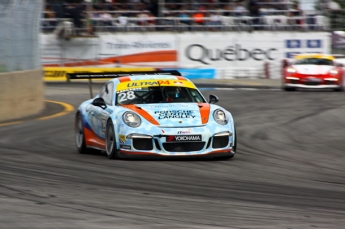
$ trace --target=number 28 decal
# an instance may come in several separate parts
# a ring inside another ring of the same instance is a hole
[[[122,102],[127,100],[131,100],[135,98],[136,97],[134,93],[134,91],[126,91],[128,92],[119,93],[118,96],[119,96],[119,100],[117,101]]]

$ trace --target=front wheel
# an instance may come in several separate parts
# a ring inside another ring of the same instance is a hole
[[[296,91],[296,88],[294,87],[283,87],[283,90],[288,91]]]
[[[118,150],[116,145],[116,141],[114,127],[112,120],[108,121],[106,129],[106,153],[109,159],[114,159],[118,157]]]
[[[334,90],[334,91],[339,92],[345,91],[344,90],[344,86],[343,85],[339,85],[339,87],[335,89]]]

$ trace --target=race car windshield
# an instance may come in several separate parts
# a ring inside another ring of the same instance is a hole
[[[205,102],[204,98],[201,95],[196,89],[184,87],[172,86],[156,86],[152,87],[145,87],[137,88],[130,90],[118,91],[116,94],[116,105],[133,104],[140,104],[161,103],[186,103],[201,102]]]
[[[294,63],[294,65],[328,65],[332,66],[333,65],[333,61],[328,59],[320,58],[305,58],[297,60]]]

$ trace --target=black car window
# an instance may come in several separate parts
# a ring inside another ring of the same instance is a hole
[[[199,92],[195,89],[186,87],[170,86],[161,86],[159,87],[156,86],[152,87],[147,87],[137,88],[134,90],[120,91],[116,93],[116,104],[138,104],[161,103],[170,103],[168,102],[177,103],[205,102],[203,98]]]
[[[327,65],[331,66],[333,65],[333,61],[329,59],[319,58],[305,58],[297,60],[294,63],[294,65]]]

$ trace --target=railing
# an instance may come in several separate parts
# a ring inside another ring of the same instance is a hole
[[[205,17],[196,21],[192,18],[166,17],[157,18],[155,17],[150,18],[148,17],[143,18],[133,17],[120,17],[107,19],[97,18],[92,18],[88,20],[93,29],[87,29],[87,21],[83,19],[83,27],[75,27],[77,34],[87,33],[108,32],[135,32],[168,31],[175,31],[179,32],[188,31],[247,31],[261,30],[282,31],[329,31],[331,27],[331,19],[325,16],[320,15],[308,16],[298,16],[290,17],[283,15],[266,15],[259,17],[241,16],[237,17],[229,16],[209,17]],[[48,33],[54,32],[61,21],[69,21],[73,22],[73,20],[65,18],[67,19],[43,19],[41,28],[43,32]]]
[[[263,0],[258,1],[260,16],[250,11],[250,6],[246,4],[242,4],[242,10],[236,10],[239,1],[228,0],[228,2],[220,1],[211,2],[207,0],[187,0],[182,2],[178,2],[171,0],[157,1],[155,6],[147,3],[135,2],[128,2],[127,4],[117,3],[91,3],[91,1],[73,4],[65,4],[61,3],[51,4],[46,4],[42,17],[42,32],[53,32],[61,21],[66,17],[73,21],[78,33],[92,33],[92,28],[94,32],[139,31],[222,31],[230,30],[239,31],[268,30],[287,31],[292,30],[315,31],[324,31],[345,30],[345,10],[331,10],[317,3],[318,10],[302,11],[295,7],[294,1],[285,1]],[[196,23],[192,18],[197,13],[202,13],[202,23]]]

